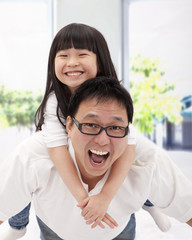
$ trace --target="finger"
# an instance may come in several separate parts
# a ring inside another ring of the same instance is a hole
[[[114,228],[119,225],[117,225],[117,224],[115,221],[116,224],[115,224],[112,222],[111,222],[109,218],[105,216],[102,220],[104,222],[111,228],[113,229]]]
[[[102,221],[106,223],[109,227],[113,229],[115,227],[113,223],[110,222],[107,218],[103,218]]]
[[[82,210],[81,215],[84,217],[88,214],[88,210],[85,208],[83,209]]]
[[[95,222],[95,219],[91,218],[87,221],[86,220],[86,224],[90,225],[91,224]]]
[[[101,223],[100,222],[99,226],[104,229],[106,227]]]
[[[88,213],[89,218],[88,216],[89,219],[92,215],[94,215],[92,211],[90,211],[90,208],[86,206],[82,209],[82,214],[81,215],[85,217],[85,214],[86,216]]]
[[[81,215],[85,218],[83,219],[88,220],[89,219],[94,221],[99,217],[98,214],[97,214],[92,211],[87,207],[86,207],[82,210],[82,214]]]
[[[94,228],[99,225],[99,223],[98,225],[95,221],[94,225],[93,223],[91,227],[93,229]]]
[[[103,230],[105,228],[104,223],[103,225],[100,221],[97,225],[97,223],[94,223],[91,227],[91,228],[95,228],[97,226],[101,227]]]
[[[91,228],[94,228],[99,225],[100,227],[105,228],[105,227],[101,222],[102,219],[101,218],[97,218],[97,220],[92,224]]]
[[[118,226],[118,224],[115,220],[115,219],[111,217],[107,212],[104,217],[110,221],[114,226]]]
[[[102,219],[103,218],[103,214],[102,216],[100,216],[96,213],[90,210],[90,209],[86,207],[82,210],[82,214],[81,214],[84,218],[85,220],[92,219],[94,221],[98,218]]]
[[[96,217],[93,217],[95,216],[90,214],[92,213],[87,213],[84,217],[85,220],[89,220],[93,222],[94,220],[95,222]]]

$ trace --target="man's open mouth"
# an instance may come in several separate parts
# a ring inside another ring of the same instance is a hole
[[[99,166],[104,164],[106,160],[109,156],[109,152],[103,151],[99,151],[91,149],[90,151],[89,149],[89,153],[90,159],[94,165],[98,165]]]

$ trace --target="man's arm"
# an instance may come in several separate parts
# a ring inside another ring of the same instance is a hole
[[[4,223],[2,222],[4,221],[0,221],[0,224]]]
[[[192,227],[192,219],[190,219],[187,223],[188,225]]]

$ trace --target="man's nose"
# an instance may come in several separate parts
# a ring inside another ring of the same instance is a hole
[[[71,56],[68,60],[67,65],[70,66],[75,66],[79,65],[79,62],[77,57],[73,56]]]
[[[105,145],[110,143],[110,138],[107,134],[105,130],[103,129],[100,134],[95,136],[95,142],[100,145]]]

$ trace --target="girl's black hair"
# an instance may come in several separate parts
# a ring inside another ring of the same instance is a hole
[[[67,85],[60,82],[56,76],[55,71],[55,57],[58,51],[68,49],[73,47],[77,49],[87,49],[92,52],[96,54],[98,67],[98,71],[97,76],[113,77],[117,80],[117,75],[111,58],[107,43],[105,39],[101,33],[96,29],[90,26],[83,24],[76,23],[72,23],[62,28],[56,35],[52,43],[50,50],[48,62],[47,76],[47,80],[45,92],[42,102],[37,110],[35,115],[35,119],[36,131],[40,130],[44,122],[44,114],[47,101],[49,96],[51,92],[55,93],[58,102],[57,109],[57,117],[63,126],[62,120],[61,122],[59,111],[60,111],[65,119],[67,116],[67,111],[71,93]]]

